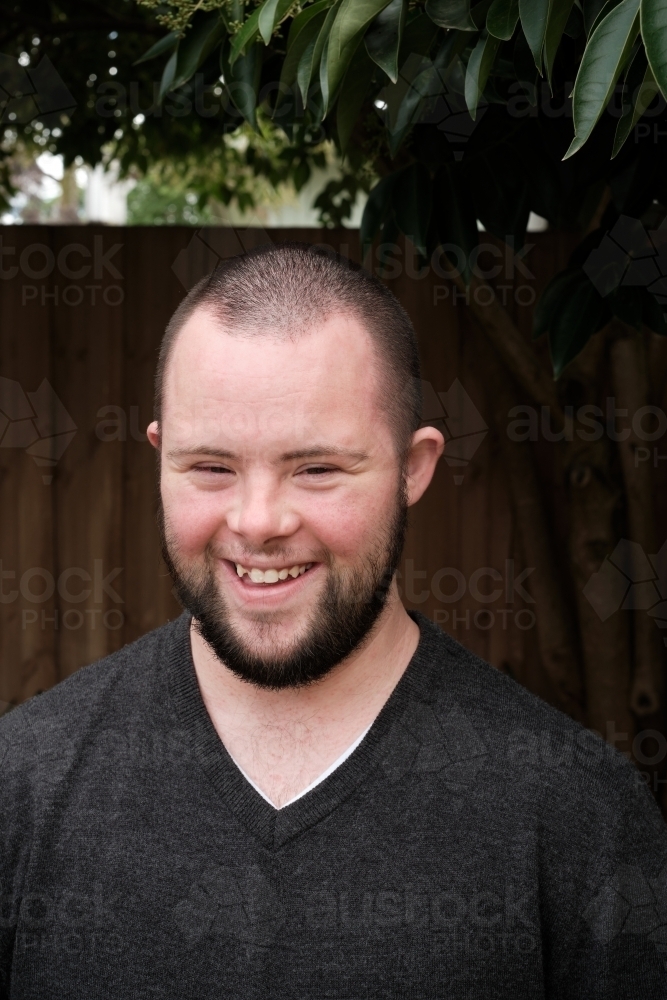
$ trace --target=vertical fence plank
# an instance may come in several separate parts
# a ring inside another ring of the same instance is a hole
[[[65,227],[54,229],[54,249],[58,263],[54,285],[55,380],[57,393],[78,429],[59,462],[56,475],[56,523],[59,579],[57,636],[59,676],[63,677],[121,646],[124,615],[124,568],[122,555],[124,443],[119,436],[105,430],[123,404],[123,319],[125,288],[124,244],[127,236],[122,229],[95,227]]]
[[[0,435],[0,713],[5,705],[18,703],[56,683],[54,615],[55,559],[54,547],[52,467],[43,465],[39,452],[49,434],[49,388],[52,383],[51,319],[49,301],[43,294],[51,282],[51,262],[50,232],[42,227],[13,227],[0,230],[3,254],[0,267]]]

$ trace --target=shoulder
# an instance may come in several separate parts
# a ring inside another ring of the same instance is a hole
[[[0,766],[5,774],[13,761],[26,763],[34,754],[53,756],[82,737],[93,726],[114,726],[114,720],[129,717],[153,696],[158,673],[156,669],[164,653],[179,632],[187,628],[186,615],[177,618],[104,658],[80,669],[48,691],[35,696],[0,718]]]
[[[484,768],[498,786],[532,807],[538,805],[543,815],[578,814],[584,823],[587,814],[613,811],[617,816],[635,803],[650,824],[664,824],[653,798],[635,766],[597,733],[580,724],[471,652],[420,614],[417,619],[434,669],[434,709],[438,714],[438,705],[455,707],[459,733],[467,732],[469,744],[484,754]]]

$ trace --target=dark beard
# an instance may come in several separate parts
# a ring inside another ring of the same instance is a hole
[[[164,559],[171,573],[180,603],[193,615],[196,629],[222,663],[240,678],[259,687],[276,690],[302,687],[320,679],[369,640],[386,602],[390,586],[402,552],[407,526],[407,501],[404,484],[402,485],[391,521],[376,551],[366,558],[361,566],[346,577],[330,569],[324,590],[319,599],[304,636],[288,654],[281,658],[266,659],[250,652],[231,624],[228,611],[217,585],[212,552],[207,550],[205,571],[187,570],[179,565],[177,557],[169,548],[163,510],[160,504],[158,518]]]

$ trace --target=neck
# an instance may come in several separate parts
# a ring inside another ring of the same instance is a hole
[[[403,608],[394,582],[384,609],[368,642],[317,682],[299,689],[268,690],[251,685],[235,675],[219,660],[193,627],[191,634],[193,659],[203,700],[218,734],[231,756],[276,805],[281,805],[306,787],[335,761],[374,720],[403,674],[417,646],[420,630]]]

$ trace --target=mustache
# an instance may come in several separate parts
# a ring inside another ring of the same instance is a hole
[[[255,559],[263,560],[272,559],[282,564],[293,565],[311,562],[317,562],[330,566],[332,562],[331,552],[323,548],[314,549],[307,552],[297,550],[293,547],[279,545],[253,546],[242,546],[231,553],[224,544],[211,541],[207,545],[204,551],[204,557],[210,565],[216,560],[226,560],[230,562],[245,564]]]

